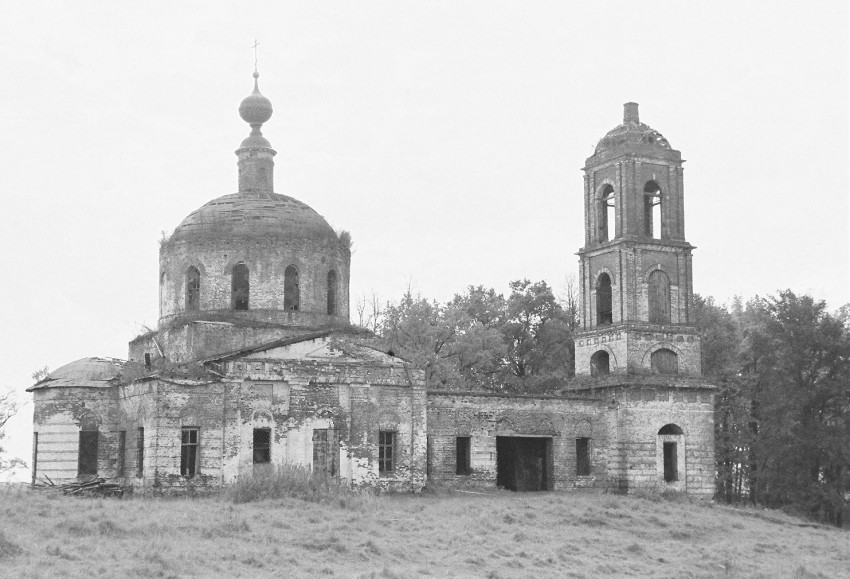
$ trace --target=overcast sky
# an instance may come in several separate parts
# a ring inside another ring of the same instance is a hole
[[[260,88],[276,110],[263,132],[277,151],[275,189],[310,204],[336,228],[353,234],[351,301],[375,291],[383,300],[398,298],[409,284],[422,295],[444,301],[473,283],[505,291],[511,279],[545,280],[559,291],[577,268],[576,252],[583,242],[582,167],[600,137],[622,121],[622,103],[639,102],[641,120],[661,132],[685,158],[686,239],[694,245],[695,291],[724,303],[737,294],[746,298],[788,288],[826,300],[832,310],[850,300],[848,222],[849,115],[848,2],[497,2],[389,2],[6,2],[0,24],[0,122],[3,272],[0,386],[24,390],[37,367],[56,367],[88,355],[126,357],[128,340],[157,321],[158,241],[196,207],[238,189],[235,150],[250,130],[237,114],[238,102],[252,90],[253,40],[259,38]],[[31,403],[12,426],[11,450],[29,460]]]

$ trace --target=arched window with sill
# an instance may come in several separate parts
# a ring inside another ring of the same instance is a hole
[[[249,296],[250,292],[249,281],[249,270],[244,263],[239,263],[234,266],[232,272],[232,309],[237,310],[249,310]]]
[[[294,265],[290,265],[285,269],[284,284],[284,309],[288,311],[298,311],[300,308],[300,295],[299,274],[297,269]]]
[[[599,199],[599,228],[600,232],[599,241],[604,242],[613,239],[616,235],[616,200],[613,186],[607,183],[601,191]]]
[[[613,323],[612,290],[610,276],[606,273],[601,273],[597,279],[596,290],[597,326],[609,325]]]
[[[192,266],[187,270],[186,281],[186,288],[185,301],[186,311],[195,311],[199,309],[200,297],[200,282],[201,278],[199,270],[196,267]]]
[[[670,284],[668,276],[662,270],[655,270],[648,276],[648,322],[656,324],[665,324],[670,323]]]
[[[646,182],[644,189],[644,236],[652,238],[661,239],[662,215],[662,194],[660,186],[653,180]]]

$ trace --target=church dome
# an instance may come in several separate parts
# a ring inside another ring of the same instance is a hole
[[[273,113],[273,109],[271,101],[260,93],[258,86],[258,80],[259,75],[256,71],[254,74],[255,83],[253,92],[242,100],[239,107],[239,113],[241,118],[250,125],[262,124],[268,121],[271,117]]]
[[[322,216],[306,204],[289,196],[268,192],[240,192],[216,198],[189,214],[180,224],[169,239],[169,243],[191,240],[218,238],[302,238],[312,240],[328,240],[336,243],[339,238]]]
[[[663,149],[672,150],[672,146],[662,134],[639,120],[637,103],[625,103],[624,108],[624,122],[607,133],[597,144],[595,152],[600,153],[616,148],[621,145],[627,144],[658,147]]]

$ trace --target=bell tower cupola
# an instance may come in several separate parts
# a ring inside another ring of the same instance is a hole
[[[692,247],[685,239],[682,158],[663,135],[640,121],[638,103],[624,104],[623,122],[605,135],[597,144],[594,154],[585,161],[584,176],[585,245],[579,252],[582,301],[581,330],[576,339],[576,374],[628,374],[655,373],[700,375],[699,336],[692,324]]]

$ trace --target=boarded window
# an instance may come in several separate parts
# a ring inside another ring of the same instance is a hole
[[[267,464],[271,462],[271,428],[255,428],[253,431],[253,464]]]
[[[295,266],[291,265],[285,269],[284,284],[284,309],[288,311],[296,311],[300,309],[300,296],[299,273]]]
[[[678,374],[678,365],[677,354],[671,350],[662,348],[656,351],[651,354],[651,366],[652,370],[660,374]]]
[[[250,292],[249,281],[249,270],[245,264],[239,263],[233,267],[232,274],[232,309],[237,310],[249,310],[249,296]]]
[[[195,427],[183,427],[181,434],[181,463],[180,472],[182,476],[189,478],[194,477],[198,471],[199,455],[199,429]]]
[[[610,367],[609,362],[610,358],[608,352],[601,350],[594,353],[591,358],[591,376],[601,376],[608,375]]]
[[[668,276],[662,271],[656,270],[650,274],[648,281],[648,299],[649,323],[665,324],[670,322],[670,285]]]
[[[92,475],[96,475],[98,471],[97,459],[98,451],[98,431],[86,431],[84,430],[79,432],[78,476]]]
[[[471,437],[467,436],[456,437],[456,475],[469,475],[471,472]]]
[[[661,204],[662,202],[661,189],[655,181],[648,181],[644,188],[644,236],[659,239],[661,238]]]
[[[337,275],[335,271],[331,270],[328,274],[327,279],[327,313],[330,315],[337,315]]]
[[[145,449],[144,445],[145,443],[144,428],[140,426],[137,431],[137,471],[136,476],[141,478],[144,474],[144,459]]]
[[[665,482],[671,482],[678,481],[677,446],[677,442],[663,442],[663,448],[664,478]]]
[[[576,476],[590,476],[590,438],[576,438]]]
[[[394,471],[394,448],[396,433],[392,431],[379,431],[379,438],[378,458],[379,466],[379,473],[390,473]]]
[[[608,325],[612,324],[612,290],[610,277],[607,273],[603,273],[598,276],[596,287],[597,317],[597,325]]]
[[[614,190],[611,185],[606,185],[602,191],[600,198],[599,223],[600,234],[599,241],[604,242],[614,238],[616,231],[616,204]]]
[[[325,473],[330,476],[334,476],[337,474],[338,452],[337,431],[332,429],[313,429],[313,469],[314,473]]]
[[[186,279],[186,311],[194,311],[199,309],[200,297],[200,273],[198,269],[193,266],[188,269]]]
[[[124,477],[125,467],[126,441],[126,431],[120,431],[118,441],[117,473],[117,477]]]

